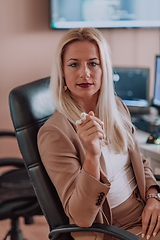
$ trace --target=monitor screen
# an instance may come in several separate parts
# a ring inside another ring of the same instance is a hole
[[[144,114],[149,112],[150,101],[149,96],[149,79],[150,81],[149,74],[149,69],[145,68],[114,68],[114,70],[113,79],[115,88],[115,92],[125,103],[128,107],[132,115],[133,114]]]
[[[50,0],[51,20],[51,28],[63,29],[68,28],[85,27],[108,28],[115,28],[146,27],[160,27],[160,0],[98,0]]]
[[[156,56],[155,72],[155,78],[154,89],[153,104],[154,106],[158,108],[158,109],[160,113],[160,56]]]

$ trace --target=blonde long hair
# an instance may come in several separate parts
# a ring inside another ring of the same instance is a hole
[[[82,41],[86,40],[90,42],[95,43],[98,47],[99,51],[102,70],[102,83],[97,104],[96,111],[96,116],[100,118],[104,123],[104,129],[106,137],[105,142],[115,153],[125,152],[132,146],[133,148],[134,142],[130,133],[132,132],[128,130],[132,127],[132,125],[129,118],[118,110],[116,102],[113,84],[113,73],[111,60],[110,55],[110,49],[105,39],[99,30],[92,28],[78,28],[76,29],[71,29],[64,35],[59,43],[53,64],[50,86],[53,93],[53,103],[56,109],[62,113],[74,124],[80,118],[80,114],[84,111],[83,109],[76,100],[72,98],[69,90],[65,91],[64,84],[65,86],[65,81],[63,77],[63,58],[67,45],[75,41]]]

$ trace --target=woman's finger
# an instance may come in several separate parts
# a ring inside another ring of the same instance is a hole
[[[148,240],[149,240],[153,233],[157,222],[157,214],[155,213],[153,214],[152,214],[148,229],[147,233],[146,234]]]
[[[101,127],[103,124],[103,123],[99,118],[95,117],[94,112],[90,111],[89,114],[83,113],[81,113],[81,119],[77,120],[76,122],[76,126],[82,125],[87,123],[88,121],[92,120],[96,121]]]
[[[142,214],[142,237],[143,239],[146,234],[149,223],[151,216],[150,212],[149,211],[145,211],[146,205],[145,207]]]
[[[96,122],[92,120],[93,121],[86,122],[88,123],[83,124],[79,127],[77,127],[77,132],[81,139],[87,140],[88,138],[88,141],[93,140],[99,138],[101,140],[103,139],[105,135],[103,130],[100,125]]]
[[[101,126],[104,124],[99,118],[95,117],[94,113],[91,111],[90,111],[88,115],[89,116],[93,116],[94,118],[93,119]]]
[[[157,224],[154,230],[153,235],[155,237],[159,231],[160,229],[160,213],[157,217]]]

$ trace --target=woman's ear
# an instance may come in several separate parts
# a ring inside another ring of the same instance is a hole
[[[64,86],[64,90],[67,91],[68,88],[65,84]]]
[[[63,79],[64,82],[63,85],[65,91],[67,91],[67,87],[66,82],[64,76]]]

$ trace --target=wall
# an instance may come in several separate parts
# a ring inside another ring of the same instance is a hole
[[[49,10],[49,0],[0,0],[0,130],[13,130],[12,123],[10,117],[8,103],[8,94],[12,88],[25,83],[45,77],[50,75],[53,56],[56,48],[57,43],[66,30],[56,30],[50,29],[49,24],[50,13]],[[153,97],[154,68],[155,66],[155,55],[160,54],[160,29],[100,29],[111,46],[113,65],[115,66],[144,67],[150,68],[151,85],[150,90],[150,96]],[[4,141],[0,140],[0,156],[6,156],[6,151],[9,156],[20,156],[17,145],[7,139]]]

